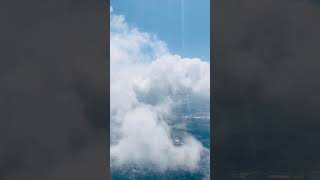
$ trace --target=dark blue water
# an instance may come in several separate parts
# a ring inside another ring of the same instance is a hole
[[[203,166],[201,171],[194,172],[182,171],[181,170],[177,171],[156,172],[144,169],[140,169],[133,167],[120,169],[116,170],[112,170],[111,180],[172,180],[202,180],[208,177],[209,171],[209,166],[208,161],[204,163],[199,163]],[[191,116],[187,118],[184,118],[182,123],[186,123],[185,124],[184,128],[173,128],[173,136],[178,136],[183,133],[190,133],[198,140],[203,144],[203,146],[209,149],[210,143],[210,122],[208,117],[194,116],[196,117]]]
[[[132,168],[131,170],[125,171],[124,170],[118,171],[113,171],[111,178],[113,180],[194,180],[201,180],[205,178],[205,175],[204,175],[199,172],[195,173],[191,173],[186,171],[168,171],[161,173],[147,171],[139,170],[136,169],[132,171]]]

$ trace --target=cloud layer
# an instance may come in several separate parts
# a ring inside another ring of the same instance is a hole
[[[176,120],[174,108],[181,105],[187,94],[189,99],[199,99],[205,102],[209,102],[210,80],[210,72],[209,63],[203,61],[197,58],[182,58],[181,56],[171,53],[167,48],[165,43],[157,39],[155,35],[146,32],[142,32],[135,27],[130,27],[123,16],[114,14],[111,8],[111,15],[110,50],[111,58],[110,63],[111,79],[110,89],[111,107],[111,166],[114,168],[120,168],[129,165],[151,167],[155,170],[162,171],[180,169],[193,171],[199,169],[199,163],[204,153],[208,151],[200,142],[190,135],[183,136],[183,145],[176,145],[173,141],[171,135],[171,125]]]

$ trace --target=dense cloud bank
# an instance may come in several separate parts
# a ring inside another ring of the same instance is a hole
[[[205,154],[208,161],[208,150],[197,140],[191,135],[185,135],[183,145],[175,145],[171,135],[171,121],[175,121],[173,109],[181,104],[187,93],[191,99],[201,99],[204,103],[208,103],[209,99],[210,85],[210,70],[209,63],[196,58],[182,58],[181,56],[171,53],[167,48],[165,43],[157,39],[155,35],[141,31],[135,27],[131,27],[125,20],[124,16],[115,14],[113,11],[111,15],[110,49],[111,57],[110,61],[111,77],[110,90],[111,104],[111,166],[114,168],[121,168],[129,165],[133,165],[146,168],[153,167],[154,170],[162,172],[168,170],[180,169],[190,171],[199,170],[202,156]]]

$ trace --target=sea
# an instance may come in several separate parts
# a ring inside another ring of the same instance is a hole
[[[207,151],[203,152],[201,156],[200,166],[199,170],[195,172],[191,172],[179,170],[175,170],[163,172],[158,172],[144,168],[130,167],[119,169],[111,169],[111,180],[209,180],[210,178],[210,117],[209,108],[201,108],[205,111],[199,111],[202,109],[193,107],[187,107],[176,111],[177,117],[176,115],[177,120],[172,124],[169,125],[172,129],[172,137],[173,141],[178,140],[179,142],[184,133],[189,133],[199,141],[201,142],[204,147],[206,147]]]

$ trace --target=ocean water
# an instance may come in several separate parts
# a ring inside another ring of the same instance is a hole
[[[174,180],[205,180],[209,179],[210,169],[210,149],[210,117],[209,113],[204,113],[187,111],[184,109],[181,113],[177,113],[177,119],[174,124],[170,125],[172,129],[172,137],[173,141],[182,137],[186,133],[190,134],[202,143],[203,146],[208,149],[202,155],[200,165],[200,169],[195,172],[191,172],[179,170],[175,170],[163,172],[157,172],[150,169],[145,168],[129,167],[124,167],[120,169],[111,169],[111,180]]]

